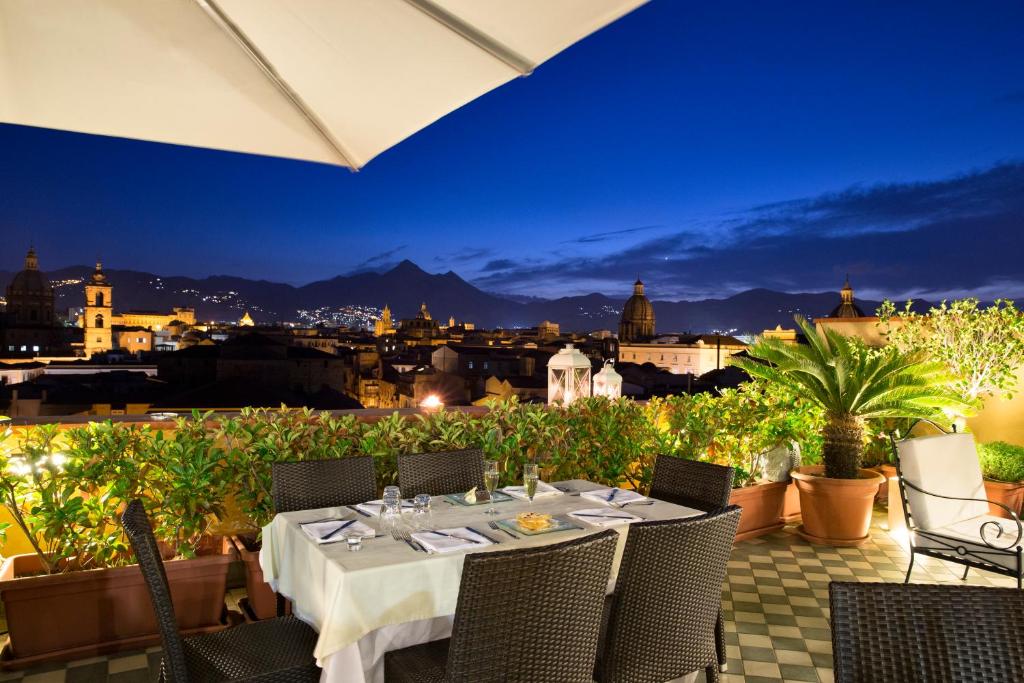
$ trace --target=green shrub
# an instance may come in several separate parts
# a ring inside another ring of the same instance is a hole
[[[977,449],[983,474],[986,478],[1004,482],[1019,482],[1024,481],[1024,447],[1015,445],[1000,441],[978,445]]]

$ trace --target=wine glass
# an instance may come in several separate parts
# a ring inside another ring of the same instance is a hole
[[[532,508],[532,502],[536,493],[539,474],[537,464],[528,463],[524,465],[524,473],[523,477],[524,489]]]
[[[494,461],[484,461],[484,483],[485,487],[488,492],[490,500],[490,506],[484,513],[491,515],[498,514],[498,510],[493,507],[493,495],[499,481],[499,476],[498,462]]]

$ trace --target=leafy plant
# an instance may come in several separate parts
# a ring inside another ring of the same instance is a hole
[[[1004,482],[1013,483],[1024,481],[1024,447],[1010,444],[1005,442],[994,442],[978,445],[977,450],[983,474],[986,478]]]
[[[825,477],[856,479],[864,451],[865,421],[889,418],[936,418],[942,409],[965,411],[970,408],[948,387],[949,378],[943,365],[930,360],[924,351],[905,352],[893,345],[877,350],[868,348],[862,341],[827,329],[820,335],[803,317],[795,316],[808,341],[808,345],[788,344],[773,338],[762,338],[748,350],[750,357],[736,359],[732,362],[753,377],[784,388],[818,405],[824,413],[825,423],[822,430]]]
[[[1001,394],[1010,399],[1017,380],[1016,373],[1024,363],[1024,313],[1016,309],[1012,301],[998,299],[990,306],[981,308],[976,297],[950,302],[944,301],[924,315],[914,312],[909,301],[899,312],[891,301],[885,301],[878,311],[880,331],[892,345],[905,352],[921,351],[943,364],[952,377],[952,386],[966,402],[973,403],[984,396]]]

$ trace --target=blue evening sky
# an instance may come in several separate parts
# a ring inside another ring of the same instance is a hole
[[[30,241],[38,247],[43,269],[91,262],[98,253],[110,267],[195,276],[225,273],[301,284],[364,268],[382,269],[407,257],[433,273],[453,270],[484,289],[552,297],[596,291],[622,296],[639,272],[655,299],[717,296],[759,286],[792,291],[836,289],[848,271],[859,293],[897,296],[963,294],[1024,296],[1024,45],[1024,2],[698,2],[655,0],[519,79],[465,106],[378,157],[359,173],[316,164],[0,125],[0,229],[5,247],[0,269],[16,270]]]

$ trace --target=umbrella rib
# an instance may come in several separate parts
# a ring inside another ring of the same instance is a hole
[[[218,25],[236,41],[267,77],[301,114],[324,140],[338,155],[344,165],[355,171],[360,169],[352,156],[330,131],[326,125],[277,71],[270,61],[218,4],[216,0],[194,0]]]
[[[536,67],[535,63],[489,35],[463,20],[458,16],[439,6],[432,0],[405,0],[406,3],[416,8],[455,33],[480,48],[518,72],[523,76],[530,75]]]

